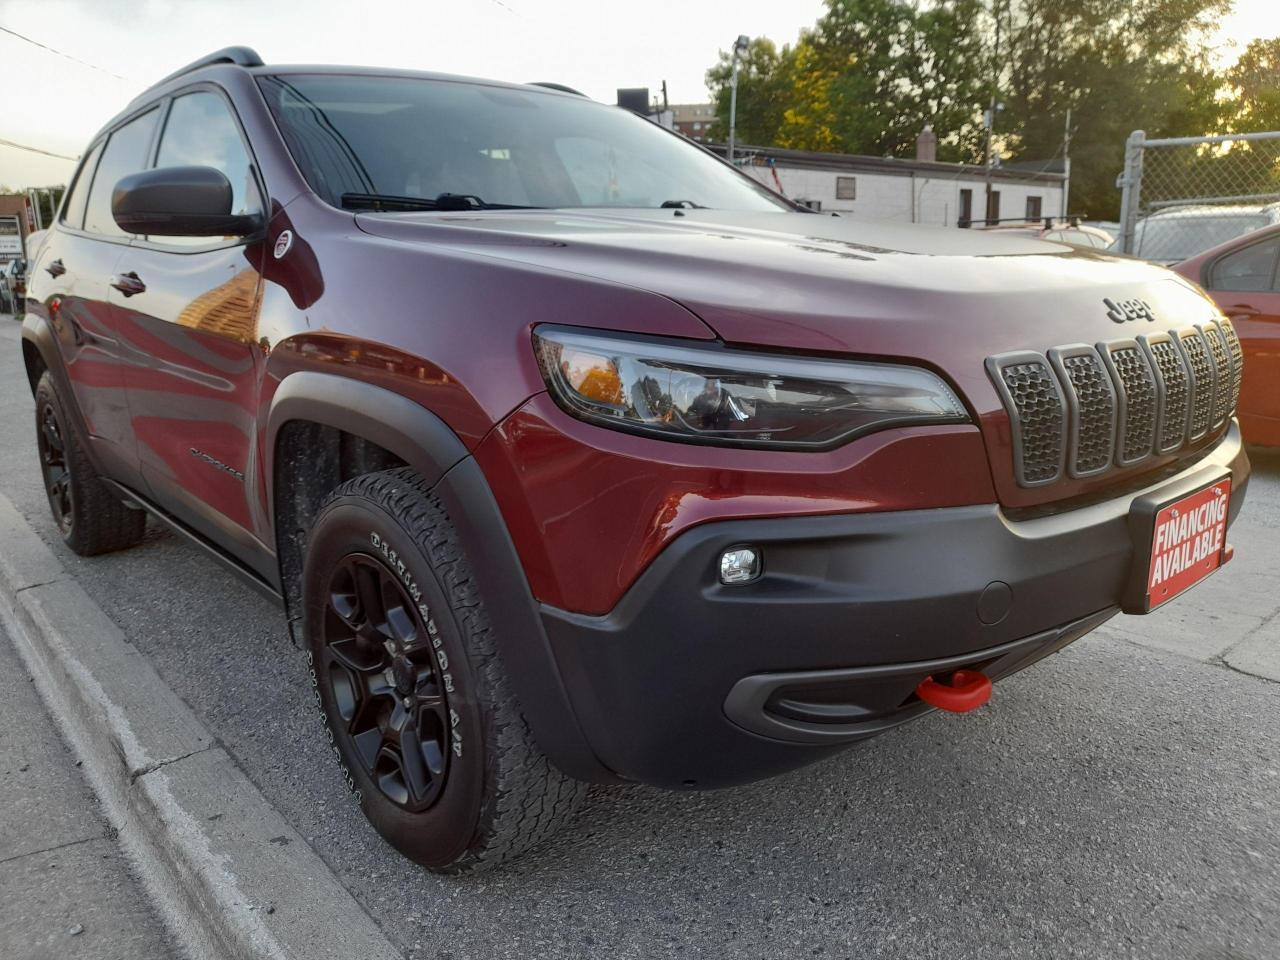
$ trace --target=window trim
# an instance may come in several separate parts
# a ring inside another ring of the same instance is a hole
[[[224,88],[208,80],[188,85],[164,96],[162,106],[163,112],[149,154],[147,170],[157,169],[158,153],[168,126],[175,100],[184,96],[201,92],[211,92],[220,97],[228,109],[250,162],[253,184],[258,194],[262,223],[258,231],[243,237],[197,245],[193,244],[179,245],[139,237],[133,245],[140,248],[180,254],[197,254],[243,246],[260,241],[265,234],[269,216],[270,202],[256,154],[253,150],[234,102]]]
[[[1250,247],[1272,241],[1280,241],[1280,230],[1271,231],[1264,228],[1255,232],[1267,235],[1251,238],[1250,242],[1241,244],[1217,255],[1206,262],[1201,272],[1201,283],[1205,290],[1211,292],[1216,291],[1230,293],[1257,293],[1280,294],[1280,288],[1276,285],[1280,277],[1280,249],[1277,250],[1277,256],[1273,262],[1270,289],[1263,291],[1236,291],[1223,288],[1215,288],[1212,284],[1216,270],[1223,260],[1243,252]]]
[[[56,219],[56,223],[61,226],[73,227],[66,219],[67,209],[69,199],[80,184],[81,180],[87,173],[89,178],[86,187],[85,202],[79,229],[83,228],[84,219],[87,215],[88,195],[92,188],[92,183],[101,154],[94,155],[95,150],[105,146],[105,139],[96,136],[86,148],[69,186],[60,200]],[[87,169],[91,158],[93,162],[91,171]]]
[[[143,104],[123,116],[99,132],[92,141],[86,156],[101,143],[104,154],[111,137],[120,129],[161,105],[161,100],[153,100]],[[60,218],[58,222],[59,227],[73,235],[103,242],[127,246],[133,242],[133,235],[113,236],[88,231],[84,227],[84,219],[79,227],[68,224]],[[85,219],[87,219],[88,202],[91,197],[102,155],[100,154],[89,183],[89,195],[86,199],[86,212]],[[146,156],[148,165],[155,145],[155,130],[153,130]]]
[[[57,227],[72,235],[102,242],[179,255],[195,255],[247,245],[263,240],[270,217],[270,198],[258,159],[233,100],[225,88],[211,81],[198,81],[140,104],[101,130],[91,141],[85,153],[85,159],[99,143],[105,145],[116,131],[154,109],[161,112],[147,149],[144,170],[154,170],[161,138],[167,123],[172,101],[179,96],[208,89],[220,96],[229,108],[250,161],[263,210],[261,229],[247,236],[208,245],[177,246],[149,240],[140,235],[110,236],[89,231],[66,223],[61,217],[61,206]],[[63,206],[70,193],[69,189],[63,197]],[[92,193],[92,179],[88,187]],[[95,163],[94,177],[98,171]]]

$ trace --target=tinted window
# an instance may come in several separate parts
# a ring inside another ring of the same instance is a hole
[[[1210,279],[1210,290],[1259,292],[1276,290],[1277,260],[1280,255],[1280,237],[1255,244],[1223,257],[1213,266]]]
[[[94,169],[102,150],[102,143],[97,143],[82,165],[72,186],[63,209],[62,220],[69,225],[78,228],[82,227]]]
[[[1135,229],[1135,254],[1143,258],[1167,262],[1176,262],[1187,259],[1244,234],[1268,225],[1268,218],[1261,216],[1224,214],[1201,216],[1155,216],[1138,223]]]
[[[120,179],[144,169],[148,159],[147,155],[159,111],[154,109],[131,121],[111,134],[103,153],[94,177],[87,207],[85,230],[109,236],[127,236],[116,224],[111,215],[111,194]]]
[[[293,155],[312,188],[330,204],[341,205],[344,193],[365,193],[433,199],[443,193],[470,194],[490,203],[550,207],[618,206],[658,208],[663,202],[683,200],[718,209],[775,211],[789,209],[784,202],[694,146],[630,112],[575,96],[470,83],[397,77],[294,75],[261,79],[260,84]]]
[[[163,132],[156,162],[156,168],[195,165],[215,168],[226,176],[232,187],[232,214],[254,214],[262,209],[254,179],[252,163],[241,137],[238,126],[225,100],[212,92],[196,92],[178,97],[173,101]],[[210,238],[162,238],[163,242],[187,242],[208,243]]]

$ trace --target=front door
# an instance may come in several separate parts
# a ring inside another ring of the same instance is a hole
[[[124,369],[132,421],[142,472],[155,503],[247,564],[257,567],[266,548],[254,533],[267,528],[257,499],[249,495],[256,466],[256,402],[261,365],[257,347],[257,323],[261,292],[262,242],[245,243],[235,238],[151,237],[129,249],[117,267],[120,282],[111,294],[129,350]],[[218,168],[233,184],[233,213],[256,213],[263,209],[251,162],[229,104],[217,91],[202,89],[173,98],[157,150],[156,167],[199,165]]]

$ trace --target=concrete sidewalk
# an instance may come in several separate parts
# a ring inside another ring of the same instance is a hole
[[[9,960],[133,960],[181,957],[134,874],[68,747],[64,743],[8,637],[0,627],[0,782],[0,937],[0,955]]]

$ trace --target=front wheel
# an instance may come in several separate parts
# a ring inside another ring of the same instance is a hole
[[[303,577],[305,631],[312,678],[327,734],[347,781],[373,826],[400,852],[435,871],[459,873],[492,866],[519,855],[552,834],[576,810],[586,786],[561,774],[537,748],[512,692],[489,623],[457,535],[443,507],[419,475],[406,467],[360,476],[338,487],[323,505],[308,538]]]

